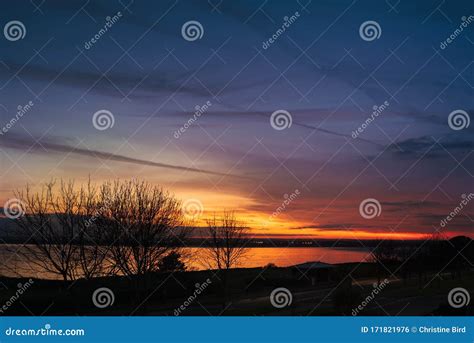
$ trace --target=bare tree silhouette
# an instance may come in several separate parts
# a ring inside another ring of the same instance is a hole
[[[106,275],[112,272],[108,267],[111,263],[106,263],[109,250],[109,244],[105,240],[104,230],[96,224],[97,218],[101,215],[108,203],[100,202],[97,192],[97,187],[93,186],[89,178],[86,185],[78,190],[82,205],[80,213],[81,220],[78,220],[78,235],[77,239],[78,253],[78,265],[81,271],[81,275],[87,279],[90,279],[97,276]]]
[[[236,219],[234,212],[225,211],[219,218],[216,214],[211,218],[207,220],[207,234],[209,237],[209,247],[203,251],[204,262],[210,269],[218,269],[223,286],[224,296],[227,300],[228,294],[228,272],[231,268],[235,268],[245,256],[248,251],[247,244],[249,240],[247,227]]]
[[[65,182],[61,180],[58,193],[55,193],[55,182],[51,181],[42,186],[39,192],[33,193],[29,185],[23,190],[15,192],[16,197],[20,200],[26,214],[14,221],[20,228],[27,241],[16,253],[20,255],[36,270],[52,273],[60,276],[64,281],[73,280],[76,276],[78,246],[76,244],[78,221],[82,220],[80,214],[82,210],[82,199],[74,189],[73,181]]]
[[[171,195],[160,188],[141,181],[116,181],[112,183],[108,182],[100,186],[98,203],[101,209],[100,214],[95,222],[98,227],[104,230],[105,240],[109,243],[110,254],[113,265],[121,273],[128,276],[139,275],[159,271],[160,261],[172,252],[180,251],[179,247],[187,235],[188,231],[185,227],[180,202]]]
[[[65,281],[73,280],[79,277],[90,278],[109,274],[140,275],[159,270],[162,259],[174,252],[178,253],[188,230],[184,228],[184,223],[179,201],[160,188],[144,182],[134,181],[123,181],[107,182],[97,187],[93,186],[89,180],[87,184],[76,188],[73,181],[66,182],[61,180],[58,188],[53,180],[47,183],[37,192],[33,192],[29,186],[15,193],[22,204],[26,213],[15,221],[26,241],[22,248],[15,252],[28,262],[31,270],[59,275]]]

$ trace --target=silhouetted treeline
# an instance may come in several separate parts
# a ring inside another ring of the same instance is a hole
[[[446,239],[437,235],[436,235],[425,241],[420,241],[416,244],[406,245],[392,241],[381,241],[373,250],[372,255],[372,259],[377,265],[379,278],[390,276],[396,276],[400,278],[407,279],[415,276],[419,278],[420,282],[427,281],[427,278],[433,279],[433,283],[446,277],[453,278],[462,278],[463,272],[472,268],[474,259],[474,244],[470,238],[465,236],[458,236],[450,239]]]

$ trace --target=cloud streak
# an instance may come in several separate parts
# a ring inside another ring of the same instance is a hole
[[[322,110],[314,109],[307,109],[303,110],[295,110],[291,111],[292,117],[293,115],[292,125],[295,126],[324,133],[329,135],[341,137],[353,140],[352,136],[349,134],[342,133],[331,130],[325,129],[319,126],[307,124],[295,119],[295,117],[314,116],[315,113],[324,118],[323,114],[327,115],[329,114]],[[217,117],[225,117],[226,119],[244,117],[250,118],[263,117],[270,121],[271,115],[271,111],[270,113],[263,111],[251,111],[237,110],[235,111],[210,111],[206,112],[206,117],[212,116]],[[384,145],[371,140],[358,137],[357,141],[366,143],[380,147],[384,147]],[[174,112],[173,115],[189,115],[187,112]]]
[[[72,146],[58,141],[59,140],[44,139],[38,144],[34,139],[16,134],[9,134],[7,139],[5,136],[0,136],[0,146],[6,148],[38,152],[44,152],[44,150],[60,153],[70,153],[100,159],[132,164],[177,170],[219,176],[228,176],[242,178],[246,177],[236,175],[196,168],[170,164],[140,159],[112,153],[96,150],[91,150]]]

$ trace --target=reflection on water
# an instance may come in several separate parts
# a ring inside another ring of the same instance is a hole
[[[266,265],[272,263],[280,267],[285,267],[311,261],[319,261],[331,264],[353,262],[361,262],[366,260],[370,255],[369,249],[349,248],[317,248],[311,247],[285,248],[279,247],[277,248],[249,248],[246,256],[239,266],[244,268],[261,267]],[[33,270],[20,256],[13,253],[0,245],[0,275],[13,276],[19,273],[24,276],[53,279],[58,277],[49,273],[46,273]],[[196,270],[205,269],[202,258],[204,248],[183,248],[183,255],[189,256],[186,260],[186,264],[189,269]],[[9,250],[21,249],[21,246],[10,246]],[[7,266],[7,268],[2,268],[2,264]]]
[[[280,267],[285,267],[307,262],[318,261],[332,264],[352,262],[361,262],[366,260],[371,255],[369,250],[354,248],[317,248],[311,247],[285,248],[279,247],[275,248],[249,248],[248,252],[246,256],[239,266],[244,268],[261,267],[266,265],[272,263]],[[199,256],[199,251],[206,248],[188,248],[192,257],[187,264],[194,269],[203,269]]]

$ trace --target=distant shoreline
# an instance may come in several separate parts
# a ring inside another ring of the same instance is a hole
[[[425,241],[423,240],[352,240],[346,239],[342,240],[324,239],[313,240],[303,239],[268,239],[264,240],[258,239],[253,239],[245,246],[252,248],[333,248],[370,248],[375,247],[382,241],[386,242],[389,241],[393,242],[395,246],[407,246],[416,245]],[[190,239],[179,245],[174,245],[174,247],[193,248],[203,248],[209,246],[205,239]],[[0,245],[17,244],[23,244],[27,243],[27,240],[20,239],[2,238],[0,236]],[[103,245],[107,245],[104,241]]]

